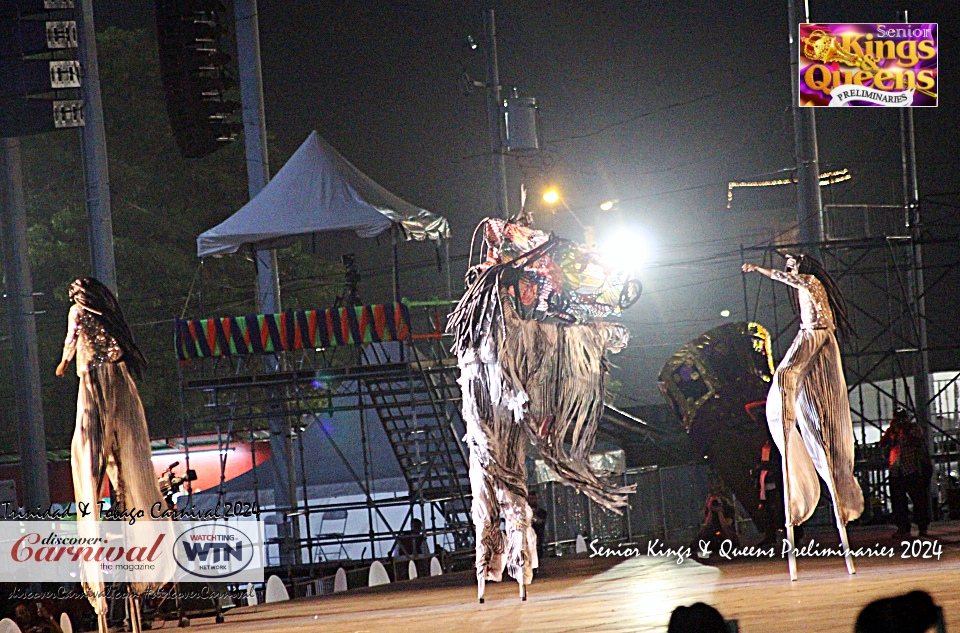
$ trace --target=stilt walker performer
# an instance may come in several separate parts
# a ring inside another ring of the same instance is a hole
[[[585,279],[592,252],[521,225],[490,219],[482,225],[491,254],[486,264],[478,266],[465,294],[448,320],[447,331],[452,334],[461,374],[462,409],[470,455],[469,470],[472,494],[472,516],[476,531],[476,567],[479,601],[483,603],[486,581],[500,581],[505,568],[518,583],[522,601],[538,563],[524,461],[527,440],[537,448],[540,457],[564,483],[573,486],[604,507],[619,513],[633,487],[609,482],[588,463],[603,408],[609,354],[625,348],[629,332],[620,324],[578,318],[580,311],[603,315],[616,314],[639,298],[639,285],[623,276],[601,275],[584,299],[566,293],[570,300],[562,301],[562,279]],[[554,255],[563,262],[574,262],[577,275],[562,277]],[[613,298],[604,303],[595,300],[610,284],[614,280]],[[523,318],[520,312],[526,308],[540,318]],[[504,517],[505,533],[500,528],[500,517]]]
[[[766,414],[770,432],[782,455],[787,539],[790,549],[788,559],[790,578],[795,581],[797,576],[793,529],[811,517],[819,501],[820,487],[817,474],[823,479],[832,497],[835,517],[848,571],[852,575],[855,570],[847,539],[846,524],[858,518],[863,510],[863,495],[854,473],[854,442],[847,389],[835,330],[839,327],[844,334],[852,334],[845,303],[838,287],[820,262],[806,254],[796,258],[787,255],[785,271],[767,269],[748,263],[742,266],[744,272],[758,272],[772,279],[789,285],[797,290],[800,313],[800,329],[774,374],[766,405]]]
[[[71,461],[76,502],[78,507],[78,533],[81,538],[98,537],[99,499],[107,476],[114,489],[114,509],[131,512],[142,510],[149,521],[150,509],[158,502],[163,509],[163,500],[152,463],[148,428],[139,394],[132,374],[140,375],[147,362],[136,345],[116,299],[110,290],[93,277],[74,280],[68,294],[72,302],[62,359],[56,370],[57,377],[64,376],[68,363],[76,356],[79,384],[76,424],[71,446]],[[107,610],[102,573],[96,560],[81,563],[81,579],[85,592],[97,615],[99,633],[107,633]],[[131,594],[136,595],[158,588],[161,582],[134,582],[130,586]],[[128,606],[133,631],[139,631],[139,601],[132,598]]]

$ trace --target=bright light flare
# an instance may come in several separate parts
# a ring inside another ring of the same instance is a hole
[[[728,318],[730,315],[731,314],[729,310],[723,309],[725,310],[721,310],[720,315],[720,316],[724,318]]]
[[[608,200],[600,204],[601,211],[610,211],[618,201],[616,200]]]
[[[605,260],[618,269],[633,272],[637,271],[650,261],[652,253],[652,244],[650,238],[640,230],[623,228],[609,235],[602,241],[600,248]]]
[[[559,194],[556,189],[550,189],[543,194],[543,200],[549,204],[553,204],[559,201]]]

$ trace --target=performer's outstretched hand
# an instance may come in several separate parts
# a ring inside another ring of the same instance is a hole
[[[742,267],[743,272],[747,273],[754,272],[758,272],[763,275],[769,277],[773,274],[771,270],[756,265],[751,263],[744,263]]]
[[[63,359],[58,365],[55,372],[57,377],[63,377],[65,374],[68,363],[69,362]]]

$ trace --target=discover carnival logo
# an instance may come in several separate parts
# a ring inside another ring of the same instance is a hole
[[[938,97],[938,25],[934,23],[912,24],[799,24],[799,76],[794,79],[799,82],[800,106],[875,106],[898,107],[921,106],[936,107]]]
[[[132,564],[149,565],[158,561],[162,553],[160,547],[166,535],[162,533],[156,535],[151,546],[137,546],[111,545],[111,541],[106,538],[97,537],[61,536],[52,531],[42,537],[38,532],[29,532],[15,541],[10,551],[11,559],[16,562],[58,562],[62,560],[74,562],[103,562],[113,564]]]

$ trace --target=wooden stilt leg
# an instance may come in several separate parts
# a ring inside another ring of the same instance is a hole
[[[131,592],[127,598],[127,606],[131,632],[134,633],[142,633],[142,626],[140,608],[140,598]]]
[[[519,590],[521,601],[527,601],[527,595],[526,586],[521,578],[519,582]]]
[[[485,582],[485,578],[486,574],[484,569],[483,571],[478,572],[478,600],[480,604],[484,604]]]
[[[785,515],[785,526],[786,538],[789,544],[788,561],[788,568],[791,581],[797,581],[797,567],[795,551],[794,531],[791,518],[790,503],[789,464],[788,455],[788,450],[790,433],[797,430],[793,428],[784,428],[784,442],[782,459],[783,467],[783,478],[784,486],[783,491]]]
[[[838,529],[842,546],[844,550],[844,556],[847,569],[850,575],[854,575],[856,571],[852,555],[850,549],[847,535],[846,526],[842,524],[838,516]]]
[[[788,517],[785,527],[786,533],[786,539],[789,545],[788,560],[788,568],[791,581],[797,581],[797,567],[795,551],[794,531],[794,527],[790,522]]]
[[[844,551],[844,558],[849,575],[854,575],[856,572],[852,555],[850,551],[849,543],[845,524],[840,514],[839,508],[837,504],[835,483],[833,479],[831,467],[830,482],[830,490],[835,519],[842,547]]]

